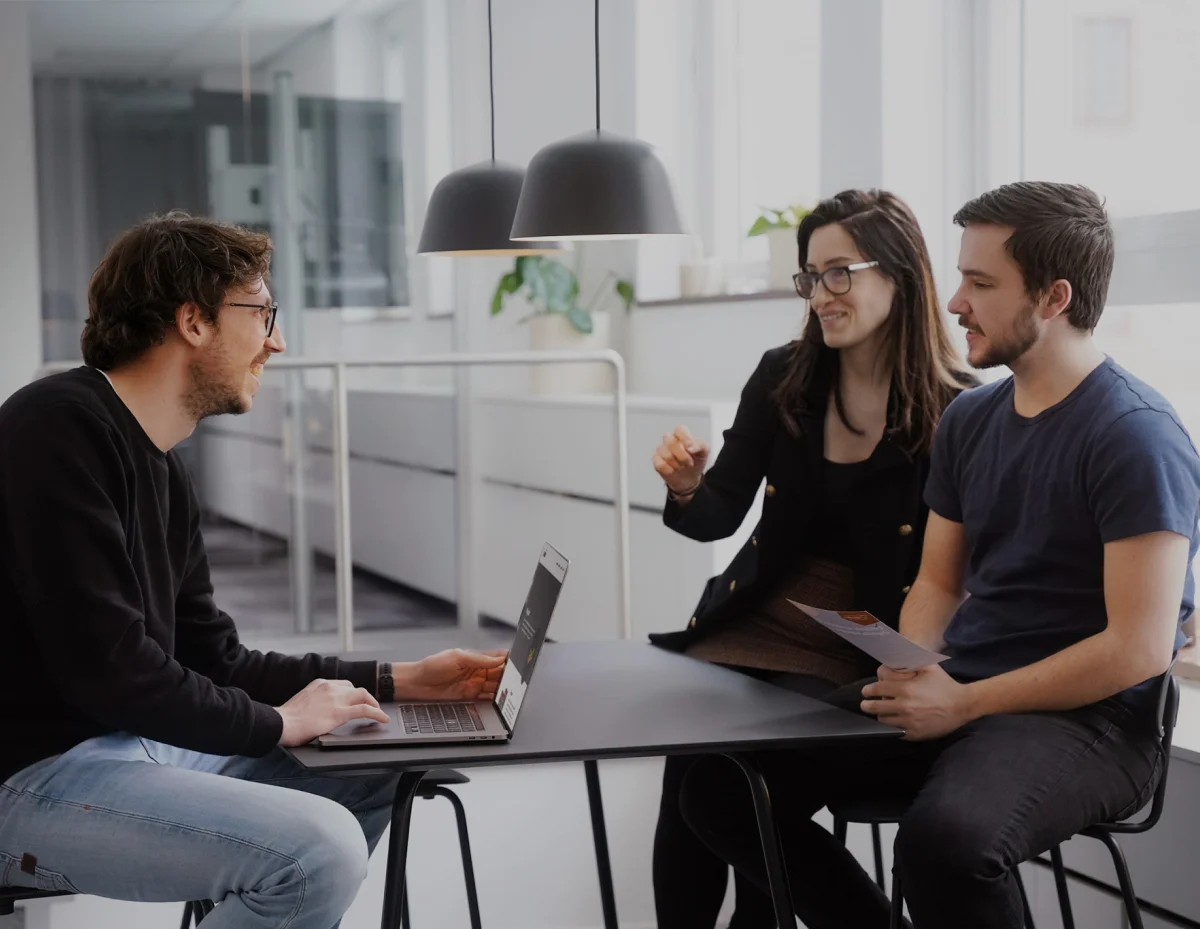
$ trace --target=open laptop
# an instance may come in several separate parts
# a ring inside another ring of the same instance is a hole
[[[386,703],[381,707],[392,719],[386,724],[362,719],[348,723],[317,739],[317,744],[324,749],[474,741],[504,741],[511,738],[539,654],[568,569],[569,560],[547,543],[543,548],[517,627],[515,638],[493,701]]]

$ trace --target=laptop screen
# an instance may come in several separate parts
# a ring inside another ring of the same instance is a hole
[[[543,551],[517,625],[515,640],[511,648],[509,658],[498,687],[494,705],[509,731],[513,731],[565,577],[567,560],[548,544]]]

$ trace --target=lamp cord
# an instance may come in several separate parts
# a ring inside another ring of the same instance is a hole
[[[488,40],[489,62],[489,95],[490,119],[491,161],[495,163],[495,121],[494,88],[493,44],[492,25],[492,0],[488,0]]]
[[[594,39],[596,115],[596,129],[598,135],[600,131],[600,69],[599,12],[599,0],[594,0]]]

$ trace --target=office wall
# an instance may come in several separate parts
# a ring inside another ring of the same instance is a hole
[[[28,14],[24,4],[0,3],[0,402],[29,381],[41,360],[41,315],[36,172],[34,157],[34,124]]]

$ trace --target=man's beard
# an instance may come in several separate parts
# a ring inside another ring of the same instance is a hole
[[[1015,362],[1037,343],[1039,335],[1035,321],[1036,305],[1028,302],[1022,309],[1014,325],[1011,333],[1002,341],[987,336],[990,343],[983,357],[971,363],[976,369],[985,369],[1001,366],[1011,366]]]
[[[228,361],[223,354],[216,354],[208,363],[192,362],[189,368],[189,386],[184,401],[188,415],[197,422],[208,417],[229,414],[242,414],[249,410],[239,384],[230,384],[233,378],[223,372],[230,366],[222,362]]]

